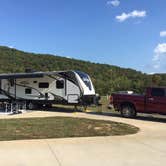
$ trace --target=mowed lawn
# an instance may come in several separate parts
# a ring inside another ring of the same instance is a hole
[[[120,135],[133,134],[138,132],[139,130],[138,128],[130,125],[109,121],[103,121],[86,119],[82,118],[60,117],[48,117],[44,118],[37,118],[15,119],[1,119],[0,122],[0,141],[9,140],[34,139],[58,138],[73,137],[82,137],[103,136],[109,136]]]

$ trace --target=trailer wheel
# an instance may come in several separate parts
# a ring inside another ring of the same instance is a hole
[[[136,112],[135,108],[131,105],[124,105],[123,107],[122,105],[121,111],[121,115],[126,118],[135,118],[136,116]]]

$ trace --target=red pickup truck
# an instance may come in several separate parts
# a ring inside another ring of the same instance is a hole
[[[113,105],[115,110],[118,111],[120,111],[122,116],[128,118],[132,118],[136,117],[137,113],[151,113],[166,114],[166,87],[150,87],[146,89],[145,95],[134,94],[122,93],[113,93],[110,98],[110,104],[112,104]]]

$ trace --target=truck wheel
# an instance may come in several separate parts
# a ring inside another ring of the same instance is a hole
[[[136,111],[133,106],[127,105],[123,106],[122,105],[121,114],[122,116],[126,118],[132,118],[136,117]]]

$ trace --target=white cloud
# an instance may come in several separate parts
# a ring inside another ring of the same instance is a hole
[[[142,18],[146,16],[146,11],[141,11],[135,10],[129,13],[125,13],[125,12],[118,16],[116,16],[116,19],[120,22],[122,22],[130,18],[138,18],[136,17],[141,18]]]
[[[156,69],[165,68],[166,66],[166,43],[160,43],[162,44],[158,44],[154,50],[154,55],[152,61],[153,59],[153,68]]]
[[[154,53],[159,56],[159,55],[166,54],[166,43],[161,43],[163,44],[158,44],[156,48],[154,49]]]
[[[166,37],[166,31],[161,31],[160,33],[160,37]]]
[[[120,5],[120,1],[118,0],[109,0],[111,1],[107,1],[107,5],[111,5],[115,7],[119,6]]]
[[[73,58],[69,56],[65,56],[67,57],[66,58],[71,59]]]
[[[7,47],[9,47],[9,48],[13,49],[15,47],[11,45]]]

